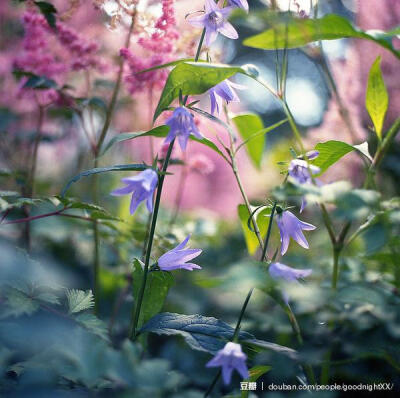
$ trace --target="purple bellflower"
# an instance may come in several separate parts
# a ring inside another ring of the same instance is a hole
[[[281,249],[281,255],[284,255],[287,251],[289,244],[290,238],[296,241],[301,247],[308,249],[309,245],[302,231],[303,230],[313,230],[316,228],[314,225],[304,222],[300,220],[294,215],[289,211],[280,211],[282,212],[277,214],[276,219],[277,224],[280,231]]]
[[[307,277],[312,273],[312,269],[295,269],[281,263],[272,263],[268,270],[271,277],[275,280],[283,280],[287,282],[296,282],[300,279]],[[285,303],[289,306],[289,296],[284,290],[282,293]]]
[[[202,139],[203,137],[199,131],[194,121],[194,117],[188,110],[183,107],[177,107],[174,111],[171,117],[166,121],[166,125],[170,126],[170,130],[164,142],[167,144],[173,141],[173,139],[178,138],[179,143],[182,150],[185,151],[190,134],[193,134],[196,138]]]
[[[111,192],[111,195],[116,196],[120,196],[132,193],[132,197],[130,205],[130,214],[133,215],[139,205],[142,201],[146,200],[147,208],[149,212],[153,212],[153,194],[156,187],[158,183],[158,176],[156,172],[152,169],[147,169],[142,172],[136,176],[132,177],[122,178],[121,180],[126,186],[115,190]]]
[[[202,251],[201,249],[184,249],[190,238],[190,235],[188,235],[185,240],[173,249],[162,255],[158,260],[158,265],[161,270],[165,271],[169,271],[179,269],[184,269],[190,271],[194,269],[201,269],[200,266],[193,263],[186,262],[189,261],[200,255]]]
[[[243,352],[240,344],[228,342],[223,349],[219,350],[213,359],[209,361],[206,365],[206,367],[222,367],[222,372],[223,380],[225,384],[229,384],[231,380],[233,370],[236,369],[243,379],[247,379],[249,377],[249,373],[247,368],[246,363],[247,356]]]
[[[247,0],[228,0],[228,5],[232,7],[241,8],[245,10],[247,13],[249,10],[249,6]]]
[[[312,184],[313,180],[312,175],[320,173],[320,168],[314,165],[309,164],[306,160],[300,159],[293,159],[290,163],[288,170],[289,175],[293,180],[299,184]],[[319,155],[319,151],[309,151],[306,155],[309,160],[315,159]],[[307,204],[306,200],[303,196],[300,211],[301,214]],[[317,180],[314,181],[318,184],[316,185],[321,185],[321,183]]]
[[[238,34],[234,27],[227,21],[227,19],[233,8],[229,7],[221,8],[216,4],[214,0],[205,0],[205,11],[203,15],[189,19],[189,22],[192,26],[204,28],[206,30],[205,37],[205,43],[208,47],[215,41],[219,33],[229,38],[234,39],[238,39]]]
[[[243,89],[246,87],[232,82],[226,79],[209,90],[209,92],[211,103],[211,114],[215,115],[214,114],[216,110],[218,115],[222,107],[224,99],[228,105],[231,102],[240,102],[240,100],[236,93],[234,89]]]

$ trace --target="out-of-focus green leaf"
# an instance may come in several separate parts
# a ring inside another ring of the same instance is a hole
[[[250,37],[244,40],[243,44],[250,47],[268,50],[301,47],[309,43],[321,40],[332,40],[344,38],[358,38],[370,40],[389,50],[398,58],[400,58],[400,52],[396,50],[393,46],[392,40],[396,33],[392,31],[388,32],[378,31],[362,31],[361,29],[353,27],[349,20],[336,14],[329,14],[319,19],[307,18],[293,18],[286,22],[281,22],[275,25],[271,28],[259,34]]]
[[[103,321],[98,318],[94,315],[89,313],[82,313],[74,317],[75,321],[79,323],[83,327],[92,333],[100,337],[105,340],[108,340],[108,333],[107,328]]]
[[[53,28],[57,27],[56,26],[56,18],[55,14],[57,14],[57,11],[53,4],[50,3],[45,1],[35,1],[34,3],[39,9],[47,21],[49,25]]]
[[[248,226],[248,223],[250,215],[246,206],[244,205],[238,205],[238,213],[243,231],[248,251],[250,255],[254,254],[259,246],[259,243],[255,232],[251,231]],[[266,234],[268,226],[269,221],[269,217],[267,217],[270,213],[270,209],[268,208],[256,212],[255,216],[260,233],[262,238],[264,238]]]
[[[264,129],[263,121],[262,121],[261,117],[255,114],[244,114],[236,116],[232,119],[236,126],[241,136],[244,141],[248,140],[246,144],[246,149],[249,156],[253,163],[258,169],[260,168],[265,145],[265,135],[263,134],[256,137],[250,140],[249,139],[256,134]]]
[[[170,288],[173,285],[174,279],[171,272],[155,271],[153,272],[149,272],[139,318],[138,327],[139,328],[150,319],[161,311]],[[133,265],[134,268],[132,277],[133,279],[133,291],[135,302],[137,304],[140,289],[143,278],[143,272],[142,263],[137,259],[135,259]]]
[[[154,121],[158,118],[165,108],[166,110],[172,102],[179,97],[180,93],[184,96],[187,95],[196,95],[204,93],[208,90],[224,80],[239,72],[244,73],[243,69],[239,67],[221,64],[199,63],[192,63],[187,62],[179,63],[170,73],[162,93],[154,115]]]
[[[30,315],[37,311],[39,308],[39,303],[23,291],[14,287],[9,286],[5,286],[2,290],[2,296],[6,299],[5,305],[5,309],[0,314],[0,318],[3,318],[11,316],[17,317],[25,314]]]
[[[94,305],[94,298],[93,294],[91,290],[85,291],[80,290],[72,289],[67,291],[67,295],[69,312],[71,314],[80,312],[93,307]]]
[[[381,59],[379,55],[376,59],[370,69],[366,94],[366,108],[370,116],[375,128],[375,132],[380,140],[382,137],[382,131],[384,120],[388,107],[389,98],[380,67]]]
[[[353,189],[353,190],[346,192],[342,195],[340,195],[336,198],[335,203],[337,207],[334,212],[335,216],[349,220],[365,219],[369,216],[377,211],[379,206],[380,194],[376,191],[360,189]]]

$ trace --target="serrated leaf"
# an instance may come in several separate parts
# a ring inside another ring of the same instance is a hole
[[[164,110],[169,107],[172,102],[179,97],[180,93],[184,96],[187,95],[196,95],[204,93],[208,90],[224,80],[232,76],[236,73],[245,73],[241,67],[220,64],[198,63],[186,63],[179,63],[170,73],[165,85],[155,112],[153,120],[156,120]]]
[[[335,14],[329,14],[319,19],[309,18],[291,18],[290,21],[277,23],[271,28],[259,34],[249,37],[242,42],[246,46],[268,50],[301,47],[307,44],[321,40],[332,40],[344,38],[358,38],[370,40],[389,50],[398,58],[400,58],[400,52],[393,47],[392,39],[396,34],[395,32],[369,31],[362,31],[361,29],[353,27],[350,21],[345,18]]]
[[[10,286],[6,286],[2,293],[6,299],[6,306],[5,310],[1,315],[1,317],[13,316],[17,317],[25,314],[30,315],[37,311],[39,308],[39,304],[25,293],[18,289]]]
[[[74,317],[74,318],[79,324],[92,333],[100,337],[105,340],[108,340],[108,331],[106,326],[103,321],[96,317],[95,315],[87,313],[83,313],[85,314],[80,314]]]
[[[67,291],[67,296],[69,312],[71,314],[76,313],[92,308],[94,305],[94,297],[91,290],[85,291],[80,290],[72,289]]]
[[[61,197],[64,197],[66,193],[71,186],[73,184],[78,181],[82,178],[91,176],[95,174],[116,171],[142,171],[150,167],[144,164],[131,164],[129,165],[118,165],[106,167],[102,167],[90,169],[80,173],[68,181],[68,182],[62,190]]]
[[[148,273],[147,281],[139,318],[138,327],[139,328],[162,310],[168,292],[174,281],[173,275],[169,272],[157,271]],[[134,268],[132,277],[133,293],[136,304],[137,302],[140,288],[143,278],[143,272],[142,263],[136,258],[133,263]]]
[[[238,206],[238,215],[240,220],[246,243],[247,248],[250,255],[254,254],[259,246],[259,243],[255,232],[251,231],[248,226],[248,223],[250,215],[246,206],[242,204]],[[266,216],[270,213],[270,209],[263,209],[258,212],[256,212],[255,216],[260,233],[262,238],[264,238],[266,234],[268,226],[269,220]]]
[[[375,128],[375,132],[380,140],[382,137],[382,131],[384,120],[388,107],[389,97],[383,78],[380,66],[381,58],[379,55],[376,59],[370,69],[369,74],[366,95],[366,108],[370,116]]]
[[[264,125],[261,117],[256,114],[244,114],[235,116],[232,120],[235,124],[241,136],[244,141],[248,140],[246,144],[246,149],[249,157],[255,166],[256,168],[260,169],[262,158],[264,152],[265,144],[265,135],[259,135],[255,138],[249,140],[252,136],[256,134],[264,129]]]

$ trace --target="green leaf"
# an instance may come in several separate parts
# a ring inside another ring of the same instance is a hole
[[[155,333],[159,335],[179,335],[183,337],[188,345],[193,349],[207,352],[214,354],[219,350],[223,348],[225,344],[233,338],[234,333],[234,329],[224,322],[215,318],[198,315],[185,315],[173,313],[160,313],[151,319],[141,330],[141,332],[148,332]],[[246,347],[250,347],[261,350],[271,350],[286,355],[290,357],[294,357],[296,352],[290,348],[266,341],[256,339],[249,333],[242,331],[239,334],[239,342]]]
[[[196,95],[204,93],[222,81],[232,76],[236,73],[245,73],[243,69],[239,67],[221,64],[197,63],[179,63],[170,73],[168,77],[155,112],[153,120],[156,120],[160,115],[173,101],[179,97],[181,91],[183,96],[188,95]]]
[[[240,220],[246,243],[249,254],[252,255],[254,254],[259,246],[259,243],[256,234],[248,228],[248,222],[250,215],[246,206],[242,204],[238,206],[238,213]],[[270,214],[270,208],[258,211],[255,215],[262,239],[266,234],[268,226],[269,220],[266,216]]]
[[[389,99],[386,87],[383,78],[380,66],[381,58],[379,55],[376,59],[370,69],[366,94],[366,108],[370,116],[375,128],[375,132],[380,140],[382,137],[382,131],[384,120],[388,107],[388,103]]]
[[[67,291],[67,295],[69,312],[71,314],[80,312],[93,307],[94,305],[94,297],[91,290],[85,291],[80,290],[72,289]]]
[[[314,160],[310,162],[321,169],[319,175],[323,174],[328,168],[334,164],[344,156],[354,150],[358,150],[360,152],[370,160],[372,160],[368,152],[368,148],[366,143],[361,144],[353,146],[341,141],[331,140],[322,143],[318,143],[315,147],[315,150],[319,151],[319,156]]]
[[[168,63],[162,64],[146,69],[140,71],[136,73],[138,75],[160,69],[166,68],[171,66],[175,66],[181,63],[186,62],[193,62],[196,60],[192,58],[183,58],[185,59],[181,59],[173,61]],[[199,62],[203,62],[201,61],[196,61]]]
[[[249,369],[249,378],[245,380],[248,382],[255,382],[262,376],[268,372],[272,369],[272,366],[262,365],[257,365]],[[248,398],[249,396],[249,390],[243,390],[241,393],[241,398]]]
[[[169,126],[163,125],[155,128],[149,131],[145,132],[126,133],[122,133],[116,136],[112,139],[108,143],[100,156],[102,156],[116,143],[122,142],[133,139],[146,136],[151,136],[161,138],[166,137],[169,131]],[[221,156],[225,157],[223,153],[220,150],[213,142],[206,138],[201,139],[197,138],[190,134],[189,138],[191,141],[195,141],[208,147],[217,153]]]
[[[29,88],[33,89],[42,90],[54,88],[57,88],[57,84],[55,81],[44,76],[37,76],[35,75],[28,78],[28,79],[23,86],[23,88]]]
[[[262,119],[256,114],[244,114],[236,116],[232,119],[236,126],[243,140],[247,140],[260,131],[263,130],[264,127]],[[256,168],[260,169],[263,154],[265,145],[265,135],[259,135],[253,139],[248,141],[246,145],[246,149],[249,156]]]
[[[35,5],[38,7],[50,26],[53,28],[57,27],[56,26],[56,19],[55,15],[57,12],[56,8],[50,3],[43,1],[35,1]]]
[[[271,28],[259,34],[250,37],[244,40],[243,44],[250,47],[268,50],[301,47],[309,43],[321,40],[332,40],[344,38],[358,38],[370,40],[389,50],[398,58],[400,58],[400,52],[393,47],[392,40],[397,32],[366,31],[353,27],[349,20],[336,14],[329,14],[319,19],[309,19],[295,18],[291,19],[287,22],[281,22],[276,24]]]
[[[184,315],[173,313],[161,313],[152,318],[141,330],[141,332],[150,332],[162,335],[181,335],[192,349],[209,352],[213,354],[223,347],[225,343],[233,338],[234,329],[227,324],[215,318],[198,315]],[[246,332],[240,332],[239,339],[251,339],[254,337]]]
[[[106,172],[117,171],[142,171],[150,167],[144,164],[131,164],[129,165],[118,165],[106,167],[94,168],[80,173],[74,177],[70,180],[68,182],[62,190],[61,197],[64,197],[67,191],[68,191],[72,184],[78,181],[84,177],[88,177],[92,175]]]
[[[6,300],[5,305],[5,309],[1,315],[0,313],[0,318],[11,316],[20,316],[25,314],[30,315],[37,311],[39,308],[39,304],[31,297],[21,290],[10,286],[3,287],[2,293]]]
[[[105,340],[108,340],[108,331],[106,326],[103,321],[96,317],[95,315],[87,313],[77,315],[74,319],[77,322],[83,327],[92,333],[100,337]]]
[[[107,144],[102,152],[100,156],[103,156],[114,144],[141,137],[149,136],[158,137],[166,137],[169,131],[169,126],[163,125],[154,128],[148,131],[144,132],[121,133],[112,138]]]
[[[148,273],[147,281],[139,318],[138,327],[139,328],[150,319],[161,311],[170,288],[173,285],[174,279],[170,272],[156,271]],[[143,277],[143,273],[142,263],[137,259],[135,259],[133,265],[134,268],[133,273],[133,293],[136,304],[137,302]]]

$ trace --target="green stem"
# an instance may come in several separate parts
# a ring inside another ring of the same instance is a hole
[[[169,162],[175,140],[170,143],[166,157],[163,164],[162,173],[159,177],[159,180],[152,218],[149,235],[148,243],[145,257],[145,261],[143,277],[138,296],[138,300],[135,304],[134,309],[130,331],[130,339],[135,341],[137,334],[137,330],[140,313],[145,291],[146,283],[149,270],[149,266],[151,253],[154,237],[158,214],[160,205],[162,190],[165,178],[165,173],[168,167]]]
[[[105,120],[101,133],[96,146],[96,157],[101,152],[101,148],[103,143],[105,139],[110,125],[117,100],[121,84],[125,62],[123,57],[120,57],[119,62],[119,68],[117,76],[116,82],[108,108]],[[125,48],[129,48],[132,35],[135,23],[136,17],[136,7],[132,14],[131,22],[127,36],[124,44]]]
[[[263,248],[261,257],[261,261],[266,261],[267,259],[267,250],[269,243],[270,235],[271,235],[273,219],[275,212],[277,204],[277,203],[278,202],[274,201],[273,207],[272,207],[266,236],[265,243]]]

